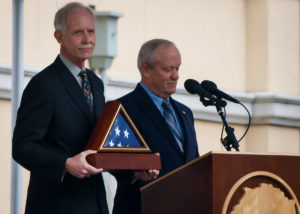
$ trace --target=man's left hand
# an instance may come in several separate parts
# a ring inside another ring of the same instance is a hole
[[[136,178],[144,181],[148,181],[154,179],[156,179],[159,174],[159,170],[154,169],[150,169],[150,170],[139,171],[135,171],[134,174]]]

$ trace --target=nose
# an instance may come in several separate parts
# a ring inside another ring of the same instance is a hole
[[[83,40],[82,38],[83,43],[90,43],[92,41],[92,37],[89,32],[85,31],[83,35]]]
[[[179,73],[177,69],[173,69],[172,72],[171,77],[173,80],[177,80],[179,77]]]

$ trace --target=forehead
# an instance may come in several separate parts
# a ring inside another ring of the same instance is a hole
[[[68,12],[66,18],[66,25],[69,27],[94,27],[95,25],[94,21],[94,17],[87,11],[85,9],[79,8],[81,9],[73,9],[73,10]]]
[[[175,46],[171,46],[167,47],[160,47],[156,50],[155,51],[153,55],[153,59],[155,63],[165,64],[169,64],[180,65],[181,63],[181,56],[178,50]]]

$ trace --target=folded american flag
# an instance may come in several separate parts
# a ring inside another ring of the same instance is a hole
[[[104,147],[143,147],[143,145],[142,145],[130,126],[121,113],[119,113],[111,129],[107,139],[104,145]]]

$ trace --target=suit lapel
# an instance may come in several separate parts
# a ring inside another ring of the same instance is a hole
[[[139,105],[142,110],[148,117],[157,127],[160,131],[161,133],[167,137],[169,143],[171,143],[174,148],[183,156],[184,155],[181,151],[175,139],[163,117],[151,99],[145,91],[138,85],[135,90],[137,94]]]
[[[193,159],[194,157],[195,151],[193,150],[195,149],[190,146],[191,142],[190,138],[190,134],[186,133],[188,132],[193,129],[193,128],[188,120],[188,118],[186,110],[180,105],[171,98],[172,99],[170,99],[177,112],[178,119],[180,120],[182,126],[184,138],[184,146],[186,162],[187,162]]]
[[[66,90],[69,94],[74,102],[77,104],[89,121],[92,121],[92,116],[85,101],[84,96],[82,92],[82,90],[79,85],[75,78],[73,77],[71,73],[58,57],[57,58],[55,61],[55,65],[57,66],[57,70],[59,71],[63,82],[66,88]]]

